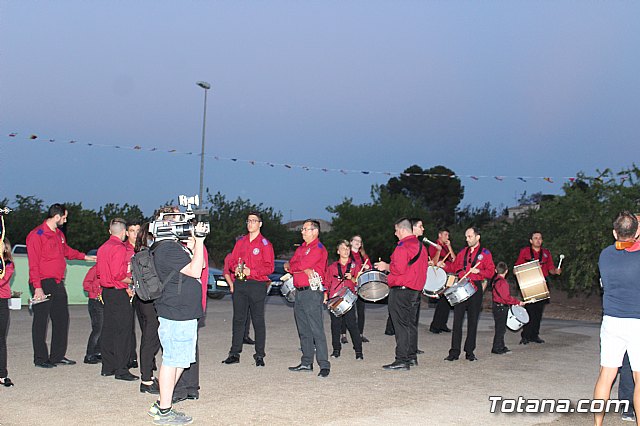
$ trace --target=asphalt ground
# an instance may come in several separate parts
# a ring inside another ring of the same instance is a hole
[[[502,414],[490,413],[490,396],[500,396],[506,399],[569,399],[574,402],[591,397],[599,366],[599,323],[543,319],[541,332],[546,344],[519,345],[519,334],[507,330],[506,343],[513,351],[505,355],[490,354],[494,320],[489,312],[482,313],[478,330],[477,361],[445,362],[452,336],[446,333],[436,335],[427,331],[434,309],[423,301],[419,330],[419,347],[426,352],[419,356],[419,365],[408,371],[385,371],[380,366],[394,361],[394,337],[383,335],[388,309],[384,304],[367,304],[365,334],[372,342],[364,344],[364,361],[356,361],[350,344],[343,348],[341,358],[331,361],[331,375],[324,379],[317,376],[317,363],[313,373],[289,372],[287,367],[297,365],[301,356],[292,306],[278,296],[268,296],[266,308],[267,334],[266,368],[257,368],[252,361],[253,346],[245,346],[238,365],[221,365],[230,347],[232,308],[231,297],[220,300],[209,300],[206,327],[200,330],[201,385],[200,400],[177,403],[176,408],[194,417],[194,423],[210,425],[279,424],[331,425],[390,424],[484,425],[539,424],[570,425],[592,423],[591,414],[522,413]],[[145,413],[156,397],[139,392],[139,382],[126,382],[100,376],[100,365],[87,365],[82,362],[91,325],[86,306],[71,306],[68,358],[78,361],[77,365],[46,369],[34,368],[31,338],[31,318],[26,309],[11,312],[11,324],[8,338],[9,354],[9,375],[16,385],[11,388],[0,387],[1,401],[0,425],[64,425],[151,424],[151,418]],[[605,418],[606,424],[626,424],[614,413]],[[325,317],[325,332],[330,343],[329,313]]]

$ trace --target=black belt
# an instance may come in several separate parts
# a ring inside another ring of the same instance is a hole
[[[312,287],[308,286],[303,286],[305,287],[297,287],[295,288],[299,291],[303,291],[308,290]]]
[[[394,289],[409,290],[414,290],[406,286],[393,286],[391,287],[390,288],[390,289]],[[416,289],[415,291],[417,291]]]
[[[495,305],[499,307],[508,307],[512,305],[506,304],[505,304],[494,302],[494,306]]]

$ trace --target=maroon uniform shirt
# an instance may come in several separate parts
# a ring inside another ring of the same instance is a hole
[[[11,278],[15,270],[13,261],[6,264],[5,273],[4,277],[0,279],[0,299],[7,299],[11,298],[11,293],[10,284]]]
[[[346,265],[342,265],[339,260],[330,265],[327,270],[325,286],[329,297],[334,297],[336,292],[343,287],[349,288],[354,294],[356,293],[355,289],[356,283],[350,279],[346,279],[345,276],[347,272],[351,273],[352,277],[355,277],[359,269],[356,268],[356,263],[349,259]]]
[[[419,252],[420,243],[415,235],[410,235],[400,240],[391,256],[391,261],[389,266],[390,272],[388,279],[388,283],[390,287],[404,286],[414,290],[423,290],[425,283],[428,264],[428,256],[426,247],[423,246],[419,258],[411,265],[408,264]]]
[[[94,265],[88,271],[83,281],[83,289],[87,292],[90,299],[96,299],[100,295],[102,291],[102,287],[100,285],[97,275],[96,270],[98,266]]]
[[[326,249],[317,237],[310,243],[303,242],[301,246],[297,248],[290,262],[289,269],[293,276],[294,280],[294,287],[298,288],[309,286],[309,280],[307,274],[303,272],[306,269],[313,269],[322,279],[326,286],[325,274],[326,272],[328,255]]]
[[[85,254],[73,249],[67,245],[65,236],[57,227],[54,232],[48,227],[45,221],[29,233],[26,240],[29,268],[29,282],[36,288],[41,288],[41,281],[44,279],[53,279],[59,284],[64,278],[66,267],[66,259],[84,260]]]
[[[118,237],[113,235],[98,249],[97,258],[97,274],[101,286],[107,288],[126,289],[129,285],[121,281],[129,276],[129,260],[125,242],[121,241]]]
[[[495,272],[495,266],[491,254],[489,250],[478,245],[476,248],[472,249],[469,247],[462,249],[458,254],[455,261],[446,265],[445,270],[449,273],[456,273],[460,279],[479,262],[480,262],[476,269],[479,269],[479,273],[472,273],[466,276],[472,283],[473,286],[477,288],[474,282],[492,278]]]
[[[552,256],[549,250],[543,247],[538,251],[534,250],[531,246],[522,248],[517,259],[515,265],[517,266],[538,259],[545,279],[548,275],[550,270],[555,268],[553,261]]]
[[[438,260],[441,261],[444,259],[445,265],[453,262],[451,254],[449,254],[450,250],[442,241],[438,240],[435,242],[443,248],[440,252],[440,255]],[[434,260],[437,253],[437,248],[429,244],[428,246],[428,252],[430,260]]]
[[[271,243],[259,233],[251,242],[248,234],[237,240],[233,250],[230,255],[227,266],[230,271],[234,272],[241,259],[250,270],[250,274],[247,279],[265,282],[269,281],[268,275],[273,273],[274,269],[274,251]]]
[[[499,276],[493,284],[493,288],[492,292],[493,298],[493,302],[502,304],[511,305],[519,305],[521,301],[511,296],[508,283],[505,278]]]

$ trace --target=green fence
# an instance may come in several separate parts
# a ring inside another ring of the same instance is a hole
[[[82,284],[85,276],[90,267],[96,263],[78,260],[67,261],[65,281],[65,285],[68,296],[68,300],[69,304],[87,304],[87,296],[83,289]],[[28,265],[28,259],[26,255],[14,255],[15,272],[12,278],[11,285],[11,290],[14,291],[22,292],[21,299],[23,305],[27,304],[28,300],[31,296],[30,294],[28,280],[29,276]]]

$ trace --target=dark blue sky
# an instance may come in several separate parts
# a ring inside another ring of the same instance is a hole
[[[199,156],[90,147],[86,143],[200,152],[203,92],[194,82],[210,81],[207,128],[207,155],[328,168],[400,172],[413,163],[426,168],[442,164],[462,175],[510,176],[503,180],[463,178],[466,204],[512,205],[519,192],[560,193],[562,178],[551,184],[535,178],[521,183],[516,176],[570,176],[609,167],[618,170],[634,163],[640,132],[640,33],[637,29],[640,3],[629,1],[404,1],[297,2],[291,1],[165,1],[68,2],[0,1],[0,198],[34,194],[48,202],[79,201],[93,209],[108,202],[137,203],[147,212],[180,194],[197,194],[199,182]],[[245,164],[206,158],[205,185],[232,198],[239,196],[277,208],[286,218],[330,217],[325,208],[351,196],[357,203],[369,201],[370,185],[387,181],[389,176],[336,173]],[[25,139],[32,133],[40,136],[35,142]]]

